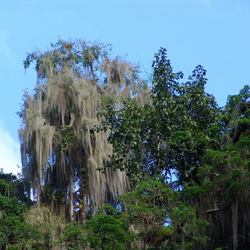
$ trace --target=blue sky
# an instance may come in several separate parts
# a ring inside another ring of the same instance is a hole
[[[20,165],[19,144],[17,132],[21,122],[15,112],[19,110],[22,99],[23,90],[27,89],[32,90],[36,82],[35,72],[31,68],[25,73],[23,63],[27,52],[31,52],[37,49],[46,50],[50,43],[56,41],[59,37],[65,40],[80,39],[90,41],[99,41],[105,43],[111,43],[113,48],[113,55],[126,56],[126,59],[132,62],[139,62],[142,66],[142,70],[150,74],[153,55],[162,47],[167,48],[169,58],[175,71],[183,71],[187,77],[197,64],[202,64],[207,71],[208,81],[206,91],[214,95],[220,106],[224,105],[229,94],[236,94],[245,85],[250,83],[248,75],[250,71],[250,0],[132,0],[93,0],[89,1],[59,0],[0,0],[0,118],[0,149],[1,167],[6,172],[17,172],[16,164]]]

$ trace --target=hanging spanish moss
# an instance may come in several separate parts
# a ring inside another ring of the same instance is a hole
[[[119,58],[112,60],[108,58],[108,49],[102,44],[90,44],[80,41],[72,43],[59,40],[56,44],[52,44],[52,49],[45,52],[36,52],[28,54],[24,64],[25,68],[29,67],[32,62],[36,63],[37,82],[34,94],[25,93],[23,109],[20,113],[23,123],[19,133],[21,143],[22,161],[22,172],[26,182],[26,189],[29,194],[31,190],[38,206],[45,203],[56,215],[66,216],[70,219],[74,218],[77,205],[82,204],[83,221],[88,213],[93,213],[106,202],[116,205],[116,195],[126,193],[129,188],[129,180],[124,172],[110,168],[104,171],[99,171],[108,160],[113,148],[107,141],[108,131],[96,131],[96,127],[101,124],[102,118],[98,111],[104,107],[107,100],[111,101],[118,109],[122,99],[137,95],[140,91],[140,81],[136,74],[136,68],[127,62]]]

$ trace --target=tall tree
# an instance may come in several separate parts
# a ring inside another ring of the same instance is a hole
[[[135,181],[146,175],[162,174],[168,179],[174,171],[178,181],[178,185],[184,185],[199,182],[197,175],[197,171],[201,164],[205,151],[208,140],[210,129],[218,123],[218,116],[219,110],[213,96],[205,93],[206,72],[200,65],[196,67],[186,84],[179,81],[183,78],[182,72],[174,73],[170,62],[167,58],[167,54],[165,49],[161,48],[155,56],[155,60],[153,64],[153,86],[151,91],[147,98],[148,102],[140,103],[136,99],[130,100],[126,100],[122,109],[117,110],[111,105],[106,108],[105,116],[106,116],[105,124],[111,131],[109,139],[114,148],[111,163],[121,169],[125,169],[128,174],[134,177]]]
[[[111,105],[106,108],[106,119],[104,125],[111,130],[109,140],[113,146],[113,153],[111,159],[111,164],[119,169],[125,170],[131,177],[132,187],[136,186],[138,180],[143,180],[146,176],[158,174],[164,176],[164,181],[170,183],[173,190],[180,190],[179,199],[186,205],[190,205],[196,211],[197,219],[208,219],[204,216],[204,209],[201,208],[204,203],[201,199],[203,198],[208,201],[207,197],[200,195],[201,189],[205,196],[210,188],[209,184],[201,187],[203,181],[200,175],[200,170],[203,166],[204,157],[207,152],[208,145],[216,149],[220,149],[223,142],[219,133],[221,123],[220,119],[221,111],[217,105],[213,96],[205,92],[206,77],[206,72],[200,64],[194,69],[187,82],[183,83],[180,82],[183,76],[182,72],[174,73],[169,60],[165,49],[161,48],[159,52],[155,56],[155,60],[153,64],[153,86],[147,102],[141,104],[135,100],[126,100],[122,109],[118,110],[114,109]],[[197,209],[198,206],[201,210]]]
[[[249,187],[250,183],[249,174],[250,152],[249,154],[250,136],[250,87],[247,85],[236,95],[229,96],[226,106],[224,108],[220,121],[220,126],[214,128],[214,132],[221,147],[210,145],[209,146],[203,159],[203,164],[199,170],[200,179],[202,183],[200,191],[201,203],[203,213],[209,221],[208,233],[214,240],[210,247],[213,248],[223,245],[231,249],[247,249],[250,247],[248,237],[250,227],[249,222],[250,215],[248,210],[249,204]]]
[[[19,114],[22,119],[23,125],[19,132],[21,142],[22,160],[22,172],[26,182],[26,188],[28,192],[33,191],[38,204],[43,203],[51,207],[54,212],[62,215],[66,214],[72,219],[75,207],[79,204],[83,205],[82,216],[83,221],[88,213],[93,213],[106,202],[111,204],[116,202],[116,195],[128,192],[129,182],[125,173],[117,169],[116,171],[110,168],[104,171],[98,171],[107,161],[112,151],[112,147],[107,140],[109,131],[94,131],[102,119],[98,110],[104,107],[107,101],[119,109],[122,97],[130,97],[130,93],[136,94],[140,89],[140,80],[137,75],[137,68],[118,57],[113,60],[109,58],[109,47],[102,44],[89,44],[83,41],[67,42],[59,39],[56,44],[51,44],[51,50],[43,52],[37,51],[28,54],[24,64],[26,70],[34,61],[37,74],[37,83],[33,96],[25,92],[23,107]]]

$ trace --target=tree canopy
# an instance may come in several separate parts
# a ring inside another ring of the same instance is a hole
[[[1,244],[5,247],[36,247],[40,249],[237,249],[248,249],[250,245],[249,237],[250,223],[249,205],[250,165],[250,85],[244,86],[238,94],[229,96],[225,107],[219,107],[213,95],[206,92],[206,70],[198,64],[185,82],[183,72],[174,72],[165,48],[160,48],[153,58],[151,82],[140,79],[140,68],[120,57],[110,58],[110,46],[99,43],[90,43],[79,40],[69,42],[59,39],[49,50],[29,53],[23,63],[26,70],[33,64],[37,73],[37,82],[33,94],[25,92],[23,104],[19,113],[22,123],[19,133],[22,157],[22,176],[17,186],[14,179],[0,179],[0,211],[4,211],[0,221],[4,229],[0,234]],[[8,230],[15,224],[14,219],[20,221],[27,229],[25,234],[18,231],[21,227],[11,229],[19,238]],[[17,208],[16,203],[34,205],[28,209],[22,205]],[[25,213],[30,223],[25,220]]]

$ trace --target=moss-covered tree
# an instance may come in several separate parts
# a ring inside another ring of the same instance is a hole
[[[25,179],[26,188],[27,192],[33,191],[38,206],[43,203],[50,207],[55,213],[73,219],[74,209],[79,203],[84,207],[81,211],[80,220],[85,220],[88,213],[95,213],[104,203],[115,204],[117,194],[122,194],[127,192],[129,188],[129,180],[124,172],[110,168],[103,171],[97,171],[107,162],[113,147],[107,142],[108,131],[101,131],[97,133],[95,129],[103,119],[98,112],[108,102],[119,109],[123,98],[138,94],[141,90],[141,82],[137,75],[137,68],[118,57],[113,60],[109,58],[109,47],[99,43],[92,44],[81,41],[69,42],[60,40],[55,44],[51,44],[51,50],[43,52],[38,51],[28,54],[24,64],[26,70],[34,61],[37,74],[37,82],[33,95],[25,93],[23,107],[19,114],[22,119],[22,127],[19,132],[21,142],[22,162],[22,173]]]

